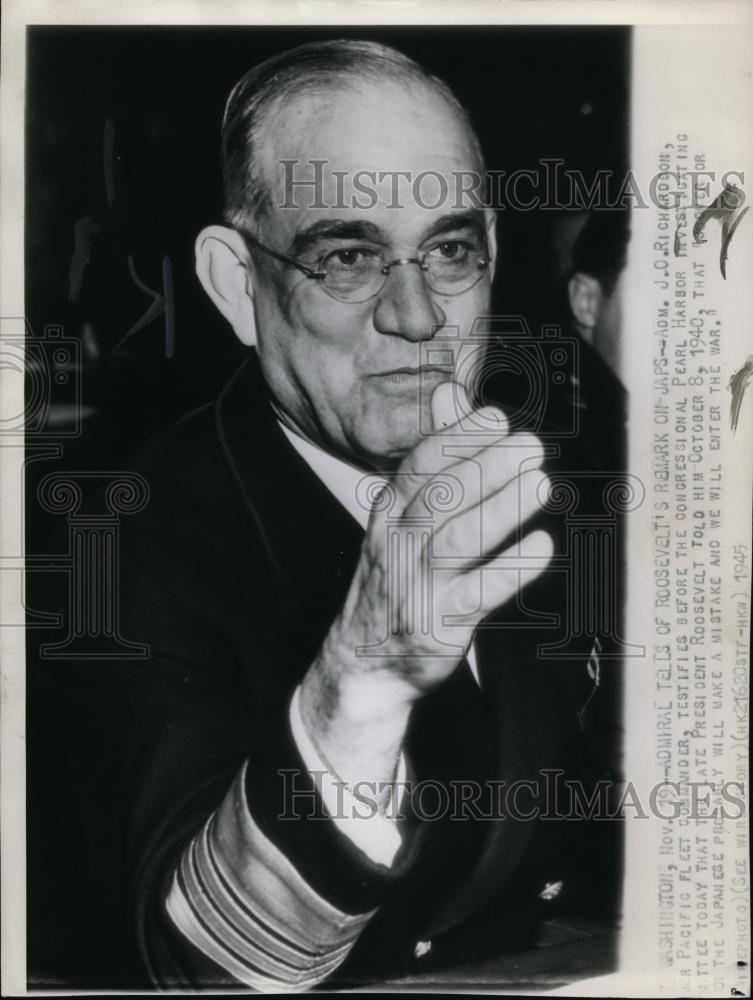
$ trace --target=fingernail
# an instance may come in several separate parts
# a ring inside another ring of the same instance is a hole
[[[483,419],[501,426],[505,423],[505,419],[504,415],[500,409],[492,406],[484,406],[475,412]]]

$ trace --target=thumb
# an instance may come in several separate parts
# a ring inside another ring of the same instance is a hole
[[[465,389],[459,382],[449,381],[439,385],[433,393],[431,401],[431,409],[434,432],[439,431],[456,423],[471,413],[473,409],[471,402]]]

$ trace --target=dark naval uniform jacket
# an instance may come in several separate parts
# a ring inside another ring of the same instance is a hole
[[[405,749],[411,781],[424,788],[420,811],[406,801],[401,849],[390,868],[369,860],[328,818],[290,733],[288,705],[345,598],[358,558],[364,532],[287,441],[267,400],[258,360],[253,352],[215,404],[195,412],[147,447],[132,465],[148,493],[140,510],[119,519],[116,550],[117,614],[112,626],[120,654],[49,656],[58,636],[44,629],[29,631],[29,927],[31,983],[101,988],[191,985],[245,987],[256,982],[341,988],[520,950],[534,943],[551,884],[578,887],[591,879],[588,823],[558,819],[551,789],[572,777],[588,787],[605,772],[589,758],[587,725],[595,698],[594,652],[601,638],[593,627],[571,634],[566,531],[561,513],[547,514],[561,560],[486,621],[475,637],[479,684],[465,663],[413,708]],[[598,455],[575,439],[549,464],[552,470],[599,469]],[[262,858],[256,868],[220,856],[233,836],[256,836]],[[459,810],[440,809],[441,790],[474,782],[481,798]],[[45,598],[69,627],[72,604],[61,591]],[[285,906],[310,906],[312,939],[299,915],[286,924]],[[180,913],[211,943],[206,947],[180,930]],[[207,890],[229,913],[217,914],[194,895]],[[216,835],[221,810],[237,832]],[[245,982],[236,974],[245,961],[252,970]],[[518,788],[514,809],[505,791]]]

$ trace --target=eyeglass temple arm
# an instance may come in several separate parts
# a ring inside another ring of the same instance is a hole
[[[250,233],[243,231],[242,236],[251,244],[269,256],[297,269],[311,279],[319,279],[324,276],[323,272],[315,270],[264,245]]]

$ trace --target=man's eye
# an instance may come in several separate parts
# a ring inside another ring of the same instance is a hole
[[[469,250],[473,249],[467,241],[454,240],[452,241],[445,241],[437,245],[430,250],[429,254],[437,258],[450,260],[462,258],[467,254]]]
[[[346,250],[337,251],[333,256],[337,263],[347,266],[355,264],[359,260],[360,251],[355,249],[348,249]]]
[[[344,248],[330,252],[324,259],[323,265],[338,268],[352,268],[364,266],[376,255],[374,253],[364,248],[353,247],[355,248]]]

